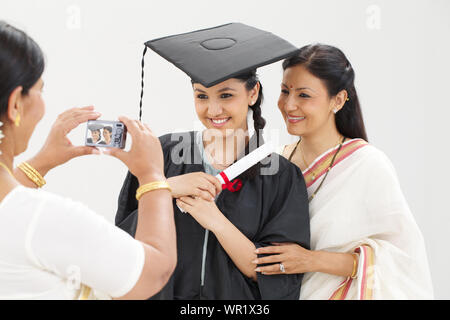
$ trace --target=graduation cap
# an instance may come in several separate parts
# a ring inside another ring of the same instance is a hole
[[[144,58],[148,47],[183,71],[195,82],[199,83],[206,87],[210,87],[224,81],[262,66],[267,65],[294,55],[299,49],[283,39],[271,33],[240,23],[231,23],[220,26],[146,41],[142,61],[142,69],[140,110],[139,119],[141,119],[142,111],[142,104],[144,81]]]

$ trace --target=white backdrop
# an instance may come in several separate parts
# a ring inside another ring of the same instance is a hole
[[[17,163],[31,157],[40,147],[57,115],[68,108],[93,104],[103,115],[101,119],[114,120],[121,114],[137,118],[140,88],[140,64],[144,41],[158,37],[195,30],[231,22],[242,22],[275,33],[300,47],[313,41],[339,46],[348,57],[356,71],[356,81],[370,142],[385,152],[396,167],[403,190],[426,242],[436,299],[449,299],[450,259],[447,248],[450,238],[450,211],[447,203],[449,174],[446,165],[449,158],[447,122],[450,114],[448,92],[450,65],[450,0],[419,1],[343,0],[302,1],[298,0],[157,1],[27,0],[0,0],[0,18],[26,31],[40,44],[46,56],[47,64],[44,76],[47,113],[32,137],[29,149],[17,159]],[[158,135],[174,131],[194,129],[196,120],[189,78],[150,50],[146,55],[144,110],[143,118]],[[127,169],[118,160],[104,156],[91,156],[73,160],[48,174],[46,189],[84,202],[112,222],[117,208],[117,197]],[[281,63],[259,69],[266,99],[263,108],[263,115],[268,121],[268,129],[282,128],[281,142],[291,142],[293,138],[287,134],[276,104],[282,75]],[[70,135],[74,144],[83,144],[84,126]]]

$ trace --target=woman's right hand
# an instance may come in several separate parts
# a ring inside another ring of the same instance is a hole
[[[207,174],[203,172],[193,172],[195,173],[190,173],[172,177],[167,180],[172,189],[172,196],[175,198],[179,198],[183,196],[193,196],[200,197],[208,201],[213,201],[215,197],[222,189],[220,181],[215,177],[211,175]]]
[[[164,171],[164,160],[161,145],[158,137],[154,135],[150,128],[145,124],[137,120],[128,119],[130,118],[123,116],[118,119],[125,124],[128,132],[132,138],[132,144],[131,148],[128,152],[118,148],[110,148],[104,151],[104,153],[115,157],[122,161],[129,169],[132,174],[137,177],[141,185],[149,182],[165,180]]]

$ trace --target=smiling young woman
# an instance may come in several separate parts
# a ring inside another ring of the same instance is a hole
[[[172,139],[172,134],[162,136],[161,141],[166,161],[165,172],[172,189],[177,230],[178,254],[178,265],[174,275],[166,286],[154,299],[298,299],[303,274],[281,275],[270,278],[255,271],[255,266],[252,262],[257,256],[255,249],[269,244],[273,241],[285,241],[301,243],[309,247],[309,221],[305,185],[299,169],[274,152],[271,156],[279,159],[279,169],[274,175],[261,175],[259,170],[262,164],[258,164],[243,173],[239,178],[243,187],[236,192],[225,190],[215,176],[251,151],[250,145],[262,145],[261,131],[266,123],[261,114],[261,106],[263,99],[262,86],[257,77],[255,69],[230,78],[208,88],[197,82],[192,82],[195,110],[206,130],[186,133],[189,138],[180,142]],[[137,186],[135,177],[129,174],[121,191],[116,223],[130,234],[134,234],[136,202],[131,196]],[[184,158],[202,159],[200,163],[192,163],[187,159],[178,164],[173,158],[174,149],[181,144],[185,153]],[[251,112],[253,121],[248,117]],[[249,134],[253,128],[254,134]]]
[[[280,244],[259,249],[257,253],[274,254],[254,261],[258,264],[270,263],[258,269],[267,274],[280,274],[280,264],[287,273],[307,273],[302,284],[301,299],[430,299],[433,295],[424,243],[421,233],[415,222],[402,193],[392,164],[382,152],[368,143],[358,97],[354,84],[355,74],[352,66],[342,51],[332,46],[318,44],[301,47],[299,54],[283,62],[284,71],[278,106],[290,134],[299,136],[299,141],[284,148],[282,155],[302,169],[307,187],[310,204],[311,232],[311,251],[295,244]]]

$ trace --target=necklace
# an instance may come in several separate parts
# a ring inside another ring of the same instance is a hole
[[[14,176],[10,169],[2,162],[0,162],[0,166],[3,167],[14,179]]]
[[[326,179],[327,176],[329,172],[333,166],[335,160],[342,147],[343,144],[346,139],[346,137],[343,137],[342,141],[340,143],[338,148],[333,157],[329,167],[328,168],[324,177],[319,185],[313,193],[308,199],[308,202],[312,202],[311,201],[316,195],[320,189]],[[291,161],[292,157],[300,143],[301,139],[302,138],[300,138],[294,149],[289,158],[289,161]],[[305,165],[307,165],[305,161],[303,156],[303,160],[305,163]]]
[[[302,145],[301,147],[300,143],[302,139],[301,136],[297,144],[294,149],[292,154],[294,153],[297,147],[298,146],[299,146],[303,162],[304,162],[305,168],[306,170],[309,166],[307,162],[306,161],[306,160],[304,156],[304,153],[302,149]],[[336,145],[339,144],[339,140],[341,140],[341,136],[340,136],[336,144]],[[290,158],[289,159],[290,161]]]
[[[309,167],[304,156],[304,153],[300,144],[299,144],[300,148],[300,150],[302,157],[305,167],[306,168],[308,168]],[[301,137],[299,142],[300,143],[301,139]]]

